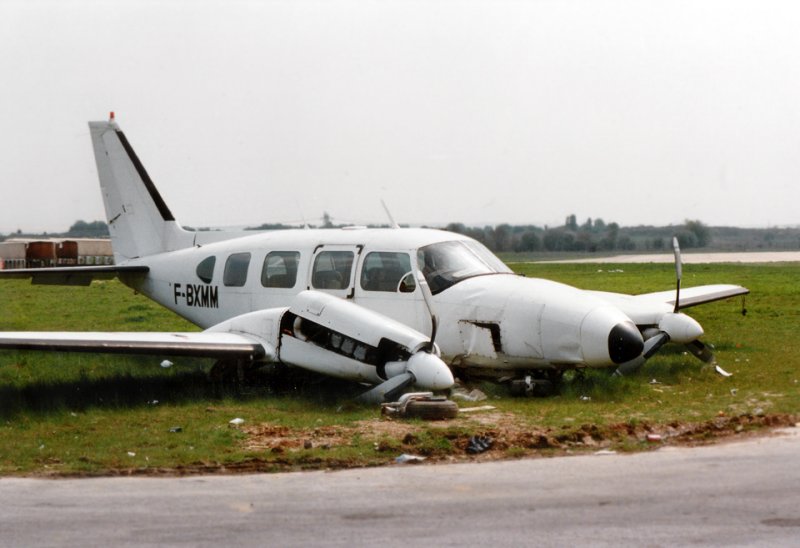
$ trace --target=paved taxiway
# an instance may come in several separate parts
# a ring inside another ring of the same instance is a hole
[[[230,546],[383,545],[387,546],[560,545],[776,545],[796,545],[800,536],[800,429],[790,428],[776,435],[700,448],[669,448],[631,455],[597,455],[455,465],[407,465],[346,471],[176,478],[109,478],[81,480],[0,479],[0,544],[7,546],[136,546],[149,545]]]
[[[735,263],[760,263],[783,262],[800,262],[800,252],[792,251],[776,252],[682,252],[681,257],[684,264]],[[548,261],[535,261],[546,263],[660,263],[674,263],[674,255],[670,252],[658,254],[634,254],[566,260]]]

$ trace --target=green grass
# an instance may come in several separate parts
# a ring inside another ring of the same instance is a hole
[[[227,425],[233,417],[244,417],[246,426],[267,424],[310,435],[317,429],[347,428],[378,417],[378,409],[351,404],[358,387],[315,377],[302,377],[277,387],[265,381],[242,387],[211,384],[206,377],[210,360],[174,359],[175,367],[160,368],[160,358],[5,351],[0,352],[0,475],[136,473],[169,469],[200,471],[223,465],[230,470],[275,470],[385,464],[402,452],[439,456],[462,453],[465,438],[503,425],[481,425],[461,419],[448,426],[414,423],[411,441],[368,431],[354,434],[336,446],[293,450],[247,449],[245,432]],[[800,407],[800,342],[800,286],[797,282],[798,264],[766,265],[691,265],[684,268],[684,286],[712,283],[736,283],[750,287],[745,318],[740,314],[741,300],[724,301],[688,310],[706,329],[705,341],[715,344],[718,361],[735,376],[725,380],[677,347],[667,346],[635,376],[619,379],[610,377],[610,371],[594,371],[565,383],[559,395],[544,399],[514,399],[506,396],[503,387],[482,384],[495,407],[536,431],[544,430],[569,437],[589,425],[664,425],[676,422],[702,422],[723,415],[799,413]],[[0,283],[0,330],[195,330],[193,326],[116,282],[96,282],[88,287],[35,286],[14,280]],[[526,275],[549,278],[584,288],[634,293],[665,290],[674,286],[672,265],[565,265],[519,264],[513,266]],[[507,457],[531,455],[531,448],[512,444],[502,450]],[[614,446],[621,450],[642,448],[628,439]]]

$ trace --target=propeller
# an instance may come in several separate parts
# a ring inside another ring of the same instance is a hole
[[[431,317],[431,330],[430,341],[426,343],[404,363],[396,362],[387,365],[386,370],[390,371],[394,365],[404,368],[400,372],[392,376],[387,380],[359,396],[358,400],[367,403],[378,403],[394,400],[406,388],[414,383],[427,390],[439,390],[449,388],[453,385],[454,380],[451,371],[439,356],[438,349],[435,345],[435,339],[438,327],[438,319],[432,308],[432,295],[429,287],[422,273],[418,273],[418,280],[426,306]]]
[[[673,313],[678,313],[680,309],[680,294],[682,274],[682,261],[678,238],[673,236],[673,250],[675,263],[676,277],[676,295]]]
[[[646,338],[643,351],[641,355],[629,361],[619,365],[614,374],[618,376],[627,375],[636,371],[665,344],[671,341],[683,343],[692,354],[706,363],[715,365],[715,370],[723,376],[731,376],[716,364],[713,353],[699,338],[703,333],[702,327],[694,319],[680,312],[680,295],[682,275],[682,260],[680,248],[677,237],[673,237],[673,250],[675,262],[676,282],[676,291],[673,312],[665,314],[659,321],[658,329],[646,330],[644,334]]]
[[[631,374],[635,372],[653,355],[665,344],[670,341],[670,336],[665,331],[659,331],[657,334],[645,340],[643,351],[641,355],[627,362],[620,364],[613,374],[616,376],[623,376]]]
[[[684,345],[690,353],[708,365],[713,365],[716,372],[724,377],[729,377],[733,374],[726,371],[717,363],[714,355],[709,345],[704,344],[701,340],[695,340]]]

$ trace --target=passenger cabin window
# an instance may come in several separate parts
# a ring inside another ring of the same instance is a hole
[[[411,272],[411,262],[408,254],[397,252],[371,252],[366,257],[363,264],[360,281],[361,288],[367,291],[400,292],[412,293],[416,286],[413,276],[405,276]]]
[[[213,276],[213,274],[216,258],[215,256],[211,256],[202,260],[197,266],[196,273],[199,279],[206,283],[211,283]]]
[[[226,262],[223,277],[223,282],[225,286],[234,287],[241,287],[245,285],[247,278],[247,272],[251,256],[251,253],[237,253],[229,256]]]
[[[300,255],[300,252],[278,251],[268,253],[264,261],[261,276],[261,282],[264,287],[273,288],[291,288],[295,286]]]
[[[345,289],[349,287],[350,281],[351,268],[353,263],[354,253],[350,251],[322,251],[317,256],[315,260],[312,275],[312,287],[319,289]]]

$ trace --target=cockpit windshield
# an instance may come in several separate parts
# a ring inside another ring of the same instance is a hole
[[[513,273],[508,267],[480,243],[469,240],[462,241],[458,240],[438,243],[420,248],[417,252],[418,267],[425,277],[432,294],[436,294],[467,278],[482,275],[500,273]]]

